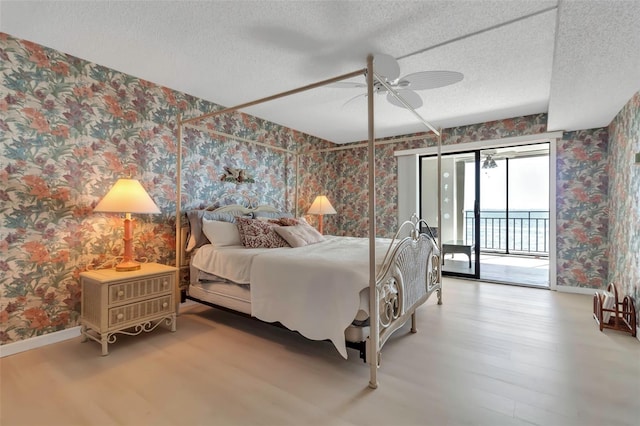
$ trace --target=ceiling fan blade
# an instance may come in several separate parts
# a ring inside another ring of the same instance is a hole
[[[411,90],[401,89],[396,91],[413,109],[417,109],[423,105],[423,102],[419,94]],[[387,99],[390,103],[394,105],[403,108],[407,107],[400,101],[391,93],[387,93]]]
[[[410,74],[400,79],[398,84],[402,87],[403,82],[407,82],[410,84],[406,87],[414,90],[421,90],[432,89],[451,85],[463,80],[464,76],[462,73],[451,71],[423,71]]]
[[[346,101],[342,106],[343,108],[355,100],[361,97],[366,97],[366,93],[364,93],[355,96]]]
[[[374,67],[374,72],[388,81],[393,81],[397,79],[400,75],[400,69],[399,65],[397,61],[394,57],[386,54],[375,54],[373,63]]]
[[[326,87],[335,88],[365,88],[367,84],[355,82],[337,82],[326,85]]]

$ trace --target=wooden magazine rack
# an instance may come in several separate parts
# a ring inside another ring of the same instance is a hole
[[[606,328],[623,331],[631,333],[635,338],[636,334],[636,313],[633,301],[630,296],[625,296],[620,303],[616,287],[612,282],[607,286],[607,293],[597,292],[594,294],[593,305],[593,316],[599,326],[600,331]],[[609,299],[613,297],[612,301]]]

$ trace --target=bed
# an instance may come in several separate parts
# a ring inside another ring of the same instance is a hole
[[[287,227],[277,223],[281,215],[292,216],[269,206],[260,206],[254,209],[235,204],[208,211],[197,210],[186,213],[190,231],[185,251],[191,252],[189,285],[185,290],[185,298],[249,315],[265,322],[278,323],[312,340],[330,340],[342,357],[347,358],[347,346],[357,349],[366,361],[366,341],[370,337],[369,280],[369,240],[364,238],[324,236],[312,243],[272,247],[248,247],[242,244],[239,237],[228,237],[238,220],[270,223],[274,229],[285,233]],[[441,288],[439,280],[439,252],[433,236],[416,232],[420,221],[415,219],[404,224],[403,230],[408,236],[403,239],[376,238],[376,268],[381,346],[391,332],[402,326],[410,316],[415,320],[415,309],[435,291],[441,303]],[[298,226],[288,228],[313,229],[301,218]],[[253,216],[268,216],[266,221]]]
[[[391,240],[376,239],[375,191],[370,190],[368,197],[368,238],[350,241],[330,238],[316,244],[312,251],[333,244],[353,244],[358,247],[343,250],[358,252],[356,259],[345,260],[356,276],[340,275],[337,265],[346,259],[317,254],[304,254],[300,247],[269,248],[266,252],[246,256],[247,250],[239,247],[227,250],[221,259],[220,250],[215,250],[219,263],[229,265],[231,270],[238,269],[237,262],[244,262],[249,274],[241,280],[203,265],[206,247],[189,247],[191,254],[185,253],[182,235],[176,237],[176,265],[184,265],[188,255],[191,259],[189,284],[185,291],[186,297],[247,314],[269,322],[278,322],[310,338],[331,340],[341,354],[346,357],[346,344],[357,344],[365,353],[370,372],[369,387],[376,388],[381,349],[391,334],[411,319],[411,331],[416,332],[415,311],[436,291],[438,304],[442,304],[442,293],[439,246],[426,223],[415,215],[410,220],[403,222]],[[375,188],[374,82],[383,86],[420,121],[438,136],[438,188],[440,188],[441,172],[440,152],[442,141],[441,133],[417,113],[390,84],[384,72],[389,70],[384,61],[380,62],[380,69],[374,68],[374,56],[368,55],[366,68],[264,98],[185,119],[180,112],[177,117],[176,231],[182,230],[182,154],[183,128],[235,138],[239,137],[218,132],[213,123],[203,124],[207,120],[262,103],[359,76],[365,76],[367,84],[368,141],[366,145],[368,162],[368,188]],[[292,206],[294,219],[298,217],[298,208],[306,203],[299,200],[299,156],[315,153],[273,146],[264,141],[241,140],[285,153],[295,158],[295,181],[294,200],[285,200],[285,204]],[[343,298],[347,300],[339,309],[338,319],[325,329],[317,330],[317,324],[327,320],[327,307],[342,303]],[[321,272],[337,274],[323,281],[333,283],[318,290],[309,280],[297,279],[301,276],[312,276]],[[254,221],[257,212],[269,208],[252,206],[234,213],[234,217]],[[312,265],[323,258],[326,267],[313,270],[296,262],[304,256],[318,256]],[[310,293],[315,302],[319,294],[325,299],[322,304],[301,303]],[[279,270],[295,270],[294,280],[273,272]],[[438,190],[438,217],[441,217],[441,194]],[[286,293],[286,308],[276,303]],[[265,283],[264,276],[276,275],[274,280]],[[201,234],[192,227],[191,236]],[[242,250],[245,258],[235,257]],[[229,210],[213,212],[227,214]],[[419,229],[426,229],[428,233],[421,233]],[[327,151],[319,148],[316,153]]]

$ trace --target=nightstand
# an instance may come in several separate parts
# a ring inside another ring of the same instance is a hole
[[[118,272],[114,269],[107,269],[87,271],[80,274],[82,287],[81,324],[82,343],[90,339],[102,344],[102,356],[108,355],[108,345],[115,342],[117,333],[133,335],[151,331],[164,322],[172,332],[176,331],[176,305],[175,301],[176,283],[176,268],[155,263],[141,264],[141,269],[136,271]]]

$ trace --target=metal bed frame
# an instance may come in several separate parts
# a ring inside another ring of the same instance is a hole
[[[376,202],[375,191],[370,189],[369,196],[369,294],[370,329],[367,345],[367,359],[370,369],[369,387],[374,389],[378,387],[377,373],[380,363],[380,355],[382,347],[392,333],[403,325],[411,316],[412,324],[411,332],[416,332],[415,310],[425,302],[434,291],[438,293],[438,304],[442,304],[442,292],[440,262],[440,249],[436,244],[433,235],[420,233],[420,226],[427,223],[415,217],[401,225],[394,240],[409,228],[409,236],[402,239],[395,247],[391,246],[387,252],[380,275],[376,275],[376,249],[375,245],[376,227],[375,206]],[[387,82],[375,72],[373,55],[368,55],[366,68],[264,98],[187,119],[183,119],[180,113],[177,118],[177,141],[176,228],[177,236],[181,228],[181,210],[182,132],[183,126],[191,126],[208,133],[212,130],[193,124],[208,118],[232,112],[255,105],[323,86],[353,77],[365,75],[367,83],[368,118],[368,188],[375,189],[374,87],[374,81],[382,85],[420,121],[438,136],[438,216],[441,216],[440,188],[441,164],[441,133],[419,115]],[[254,143],[296,155],[296,199],[298,192],[298,165],[300,153],[255,142]],[[181,238],[176,238],[176,265],[181,265]],[[298,215],[297,199],[295,205],[295,214]]]

